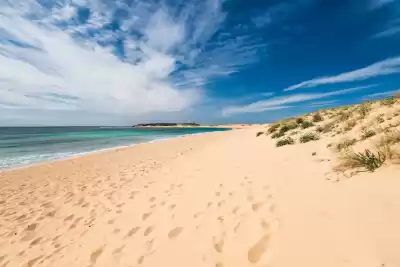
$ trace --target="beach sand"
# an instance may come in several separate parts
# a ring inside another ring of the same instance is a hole
[[[155,266],[192,267],[209,266],[216,267],[273,266],[338,267],[342,266],[383,267],[400,266],[400,167],[386,166],[373,173],[362,173],[347,179],[337,179],[331,173],[335,160],[324,140],[276,149],[274,140],[255,137],[257,128],[250,128],[191,136],[98,153],[71,159],[0,173],[0,266],[58,266]]]

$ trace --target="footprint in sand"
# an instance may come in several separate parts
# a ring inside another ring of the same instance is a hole
[[[37,257],[28,261],[27,264],[28,267],[31,267],[35,265],[37,261],[38,261],[42,258],[44,257],[42,256],[38,256],[40,257]],[[7,264],[3,265],[3,266],[7,266],[5,265]]]
[[[257,243],[254,244],[248,251],[248,261],[253,264],[258,263],[261,258],[265,252],[267,248],[268,242],[270,238],[270,236],[266,234],[267,235],[262,236]]]
[[[234,228],[234,232],[236,233],[241,224],[240,222],[238,223],[237,224]]]
[[[124,245],[120,247],[114,250],[113,250],[112,254],[115,255],[113,254],[118,254],[122,252],[122,251],[125,247],[125,245]]]
[[[146,228],[144,232],[144,236],[148,236],[153,230],[154,228],[155,227],[151,226],[147,228]]]
[[[252,205],[252,209],[255,213],[256,212],[265,204],[261,202],[257,202],[259,203],[253,203]]]
[[[260,224],[263,229],[266,230],[269,228],[269,225],[266,221],[262,220],[261,220]]]
[[[74,215],[71,215],[67,216],[64,220],[64,221],[68,221],[73,219],[74,217]]]
[[[184,228],[182,227],[177,227],[173,228],[173,229],[169,231],[168,235],[169,239],[174,239],[179,235],[180,235]]]
[[[232,211],[233,212],[231,213],[235,215],[239,209],[239,207],[235,207]]]
[[[140,256],[137,261],[138,264],[142,264],[144,260],[144,256]]]
[[[91,253],[90,260],[92,264],[95,264],[99,257],[100,257],[104,250],[104,247],[101,247],[95,251]]]
[[[139,232],[140,227],[135,227],[133,228],[129,231],[125,237],[126,238],[133,236],[138,230]]]
[[[145,221],[148,217],[152,215],[152,212],[148,212],[150,213],[146,213],[142,214],[142,220]]]
[[[222,237],[220,240],[216,240],[218,239],[214,237],[214,248],[218,253],[222,253],[224,244],[224,240]]]
[[[202,216],[202,212],[199,212],[195,213],[193,217],[196,218],[198,218],[201,214]]]

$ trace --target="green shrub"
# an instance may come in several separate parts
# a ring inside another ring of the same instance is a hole
[[[322,131],[323,133],[327,133],[332,131],[335,125],[332,121],[331,123],[326,124],[321,127],[323,127],[323,131]]]
[[[389,97],[380,101],[380,105],[383,106],[391,106],[395,104],[397,102],[396,97],[392,96],[393,97]]]
[[[303,135],[302,135],[299,140],[301,144],[302,143],[306,143],[312,141],[319,140],[319,136],[313,133],[307,133]]]
[[[318,122],[323,121],[323,118],[321,114],[319,113],[317,113],[313,115],[313,117],[312,121],[314,122]]]
[[[257,132],[256,137],[258,137],[263,134],[265,133],[263,132]]]
[[[347,151],[347,152],[341,159],[341,164],[339,165],[339,169],[347,169],[360,168],[360,167],[364,168],[368,171],[372,172],[377,169],[383,165],[386,159],[386,157],[384,153],[379,151],[380,152],[374,153],[367,149],[363,152],[359,152],[357,153],[353,151]]]
[[[269,134],[276,132],[277,130],[280,126],[280,124],[276,123],[277,124],[273,124],[269,127],[268,131],[268,135]]]
[[[305,120],[301,117],[297,117],[299,118],[296,118],[296,123],[298,124],[302,124],[304,121]]]
[[[288,124],[284,124],[280,129],[279,132],[284,134],[285,133],[293,129],[295,129],[299,126],[295,123],[286,123]]]
[[[280,140],[277,141],[276,146],[277,147],[279,147],[287,145],[291,145],[295,143],[294,139],[290,137],[285,137],[287,138],[284,138]]]
[[[274,139],[279,138],[285,135],[283,134],[285,133],[279,132],[277,132],[273,134],[272,133],[271,138]]]
[[[308,121],[304,121],[301,125],[301,128],[304,129],[314,126],[314,124],[313,123]]]
[[[363,131],[363,133],[361,137],[362,140],[364,140],[376,135],[376,132],[372,130],[365,130],[367,131]]]

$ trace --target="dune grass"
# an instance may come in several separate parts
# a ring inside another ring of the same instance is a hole
[[[304,121],[301,125],[301,128],[304,129],[311,127],[315,126],[314,125],[313,123],[308,121]]]
[[[345,150],[347,151],[341,155],[340,160],[340,165],[336,166],[336,170],[340,170],[341,171],[349,169],[364,168],[364,170],[372,172],[381,167],[386,161],[386,157],[385,153],[381,151],[373,152],[366,148],[363,152],[355,152],[352,150]]]
[[[339,152],[343,150],[343,149],[347,149],[352,146],[357,142],[357,140],[353,138],[354,139],[347,139],[340,142],[336,144],[335,149],[335,150]]]
[[[307,133],[303,135],[302,135],[299,140],[301,144],[302,143],[306,143],[311,141],[315,141],[320,139],[318,135],[314,133]]]
[[[286,137],[286,138],[281,139],[276,142],[276,147],[279,147],[287,145],[291,145],[295,143],[294,139],[290,137]]]

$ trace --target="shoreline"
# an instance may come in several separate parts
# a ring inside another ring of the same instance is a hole
[[[87,156],[94,154],[102,153],[110,151],[117,151],[121,149],[126,149],[131,148],[140,144],[147,144],[165,141],[182,138],[187,136],[191,136],[204,134],[211,133],[216,133],[214,132],[205,132],[201,133],[197,133],[187,134],[166,138],[155,139],[149,141],[136,143],[134,144],[119,146],[84,152],[82,152],[72,155],[59,158],[50,159],[21,165],[12,166],[5,168],[0,168],[0,174],[6,172],[23,169],[52,163],[62,161],[74,159]],[[225,131],[230,131],[235,129],[229,128]],[[146,128],[148,127],[143,127]]]

